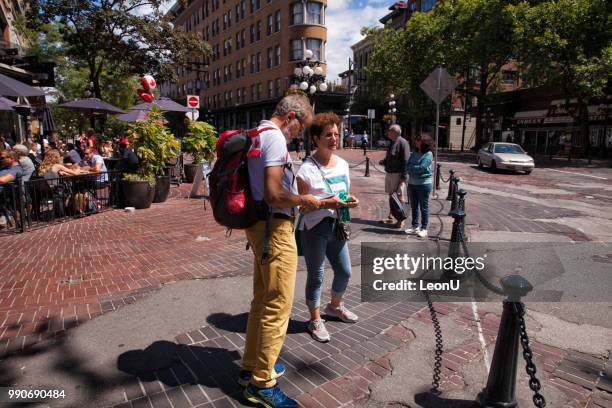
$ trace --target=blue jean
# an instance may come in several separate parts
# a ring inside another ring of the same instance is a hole
[[[412,213],[412,227],[417,228],[419,225],[419,211],[421,218],[421,229],[427,229],[429,221],[429,196],[432,190],[432,184],[425,184],[421,185],[409,184],[409,191]]]
[[[309,230],[300,230],[302,247],[307,267],[307,279],[305,292],[306,304],[311,310],[320,307],[320,297],[325,268],[325,258],[327,257],[332,267],[334,274],[331,293],[333,298],[338,298],[342,296],[346,290],[351,274],[351,266],[347,241],[340,241],[335,238],[335,223],[328,218],[326,218]]]

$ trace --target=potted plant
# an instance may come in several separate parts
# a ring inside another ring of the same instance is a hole
[[[203,160],[212,161],[215,156],[217,137],[217,133],[212,125],[205,122],[190,121],[188,125],[188,133],[182,140],[183,150],[191,155],[193,159],[193,164],[188,164],[184,165],[185,175],[188,183],[193,183],[197,170]]]
[[[124,179],[123,187],[127,205],[137,208],[149,208],[152,202],[162,202],[167,199],[170,189],[170,176],[165,173],[165,163],[177,156],[179,149],[179,142],[167,129],[164,125],[162,112],[154,106],[144,121],[131,124],[128,131],[128,137],[140,161],[139,171],[135,174],[127,175]]]

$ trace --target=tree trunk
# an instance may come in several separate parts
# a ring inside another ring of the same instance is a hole
[[[580,132],[580,138],[585,144],[586,154],[588,159],[588,163],[591,164],[592,158],[591,145],[591,141],[589,132],[589,128],[588,107],[585,101],[582,97],[578,97],[578,117]]]
[[[478,99],[477,116],[476,133],[475,148],[478,149],[480,148],[484,139],[484,133],[485,129],[482,123],[482,121],[484,114],[484,102],[487,92],[487,82],[488,76],[487,74],[488,64],[483,62],[480,66],[480,81]]]

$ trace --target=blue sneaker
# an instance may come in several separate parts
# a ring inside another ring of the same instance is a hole
[[[288,397],[276,384],[274,387],[266,388],[258,388],[251,384],[249,384],[243,393],[246,399],[250,402],[255,404],[259,404],[267,408],[298,408],[298,402]]]
[[[245,370],[241,370],[239,374],[238,384],[244,388],[248,386],[250,382],[252,376],[252,372]],[[274,366],[275,374],[274,379],[281,377],[285,373],[286,369],[285,365],[281,363],[276,363]]]

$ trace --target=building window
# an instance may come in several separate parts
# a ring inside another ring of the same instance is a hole
[[[237,104],[241,102],[242,95],[242,91],[239,87],[236,92],[237,96],[237,101],[236,99]]]
[[[242,0],[241,3],[241,18],[244,19],[246,15],[246,0]]]
[[[228,12],[228,28],[231,27],[232,19],[232,12],[231,8]]]
[[[260,72],[261,70],[261,54],[259,51],[257,54],[256,68],[256,72]]]
[[[297,2],[292,4],[291,9],[291,25],[299,24],[303,24],[304,22],[304,10],[303,3],[299,2]]]
[[[242,60],[241,67],[242,75],[245,76],[247,75],[246,68],[246,58],[243,58]]]
[[[280,32],[281,26],[281,12],[279,9],[275,14],[275,29],[274,27],[275,32]]]
[[[238,4],[236,4],[235,9],[236,22],[238,23],[240,19],[240,5]]]
[[[273,31],[273,15],[271,14],[267,16],[267,35],[271,35]]]
[[[252,85],[251,86],[251,102],[255,102],[256,98],[256,85],[254,84]]]
[[[240,34],[238,31],[236,34],[236,50],[239,50],[241,46],[240,35]]]
[[[274,88],[273,81],[271,80],[269,81],[268,82],[268,97],[269,99],[273,98],[273,94]]]
[[[256,0],[256,8],[258,11],[261,7],[261,0]]]
[[[250,0],[250,4],[249,7],[251,15],[254,11],[255,0]]]
[[[281,87],[281,82],[280,78],[277,78],[275,82],[276,84],[276,97],[280,97],[281,95],[282,90]]]
[[[273,47],[272,49],[271,47],[267,49],[267,68],[272,68],[273,64]]]
[[[252,75],[255,71],[255,55],[251,55],[250,58],[250,72]]]
[[[313,52],[313,59],[316,60],[322,61],[323,60],[322,55],[322,40],[320,39],[308,38],[306,42],[306,47]]]
[[[250,27],[250,42],[253,43],[255,42],[255,26],[252,24]]]
[[[261,33],[262,25],[261,21],[258,21],[256,25],[256,41],[259,41],[261,38]]]
[[[262,96],[262,85],[263,84],[259,83],[257,85],[257,100],[260,100]]]
[[[501,79],[502,84],[507,85],[514,85],[517,79],[517,72],[515,71],[508,71],[504,70],[503,72],[502,70],[502,81]]]
[[[291,60],[299,60],[303,59],[303,44],[301,39],[297,39],[299,40],[291,40]]]
[[[423,0],[421,4],[421,11],[424,12],[431,10],[435,6],[436,2],[436,0]]]
[[[236,79],[239,79],[241,76],[241,68],[240,61],[237,61],[236,64]]]
[[[307,2],[308,20],[308,24],[316,24],[323,25],[322,10],[323,8],[322,3],[314,2]]]
[[[280,45],[277,45],[275,51],[275,61],[274,65],[277,66],[281,64],[281,49]]]

